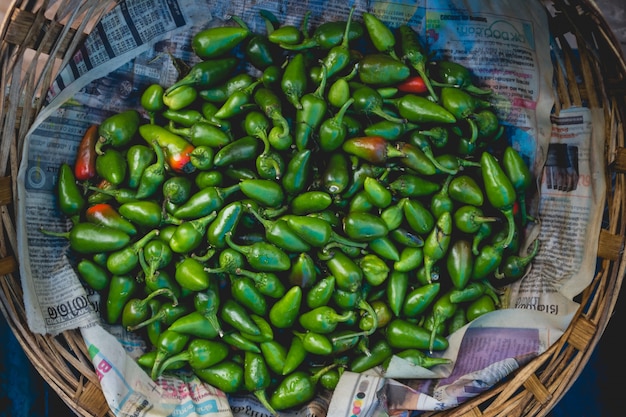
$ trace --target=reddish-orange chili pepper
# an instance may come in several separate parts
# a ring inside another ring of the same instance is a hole
[[[408,93],[421,94],[428,93],[428,88],[422,77],[418,76],[413,76],[408,78],[395,86],[399,91]]]
[[[76,155],[76,160],[74,166],[74,170],[75,178],[79,181],[85,181],[91,179],[96,176],[96,144],[99,138],[98,125],[93,124],[89,126],[85,132],[79,144]]]

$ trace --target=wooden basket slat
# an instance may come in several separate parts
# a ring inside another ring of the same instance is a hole
[[[582,371],[608,323],[615,306],[626,268],[624,246],[626,208],[624,202],[626,159],[623,122],[626,67],[618,42],[593,1],[567,1],[576,7],[567,6],[563,0],[555,0],[554,5],[562,11],[550,22],[563,57],[563,65],[554,66],[558,98],[554,111],[582,105],[605,108],[607,146],[605,150],[607,165],[607,208],[606,223],[600,233],[598,244],[599,269],[591,284],[580,296],[580,307],[567,330],[555,344],[492,389],[454,409],[428,414],[439,417],[462,416],[545,416],[567,391]],[[12,7],[8,24],[4,24],[0,49],[1,73],[0,88],[8,93],[0,98],[3,139],[0,146],[0,178],[1,233],[0,238],[0,309],[35,367],[76,414],[86,416],[112,416],[101,390],[79,331],[68,331],[54,337],[30,334],[26,322],[19,277],[16,273],[17,266],[13,200],[16,186],[14,182],[22,153],[25,134],[41,107],[41,100],[59,68],[64,66],[82,40],[104,13],[114,5],[113,1],[85,0],[59,1],[53,18],[48,12],[49,1],[38,2],[18,2]],[[567,36],[568,32],[574,36],[578,54],[574,53]],[[2,185],[7,181],[11,182],[10,193]],[[26,53],[36,54],[33,61],[27,60]]]

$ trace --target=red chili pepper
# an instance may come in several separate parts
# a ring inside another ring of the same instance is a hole
[[[111,227],[122,231],[132,236],[136,234],[137,230],[133,224],[118,213],[114,207],[107,203],[97,203],[88,208],[85,213],[85,219],[89,222],[100,225]]]
[[[418,76],[412,76],[403,81],[396,86],[399,91],[409,93],[422,94],[428,92],[428,88],[422,77]]]
[[[154,141],[163,149],[166,157],[166,161],[170,168],[178,173],[190,173],[195,171],[195,166],[191,163],[191,159],[190,155],[196,147],[181,137],[171,132],[165,128],[155,124],[146,124],[139,127],[140,134],[150,145]]]
[[[91,179],[96,176],[96,144],[99,138],[98,125],[91,125],[85,132],[78,147],[74,169],[75,178],[79,181],[85,181]]]
[[[391,158],[405,156],[404,152],[399,150],[390,142],[381,136],[365,136],[361,137],[354,137],[346,140],[342,145],[342,149],[349,154],[354,155],[367,161],[376,164],[384,164]]]

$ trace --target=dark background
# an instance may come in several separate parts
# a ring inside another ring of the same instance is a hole
[[[549,417],[624,417],[624,404],[623,397],[615,381],[624,376],[626,369],[626,355],[620,338],[623,324],[626,320],[626,306],[623,291],[607,328],[584,370],[574,384],[558,404],[550,412]],[[0,417],[30,417],[71,416],[72,412],[33,368],[11,331],[3,315],[0,314]],[[621,43],[623,49],[626,49],[626,6],[624,0],[596,0]],[[8,5],[7,0],[0,0],[0,22]]]

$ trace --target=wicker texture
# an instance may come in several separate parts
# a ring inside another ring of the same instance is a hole
[[[558,96],[556,111],[581,104],[604,108],[606,123],[606,147],[605,152],[607,189],[605,219],[599,238],[597,272],[591,283],[579,297],[580,308],[563,336],[550,348],[496,387],[454,409],[431,414],[438,417],[459,416],[545,416],[564,395],[580,375],[602,335],[614,310],[626,268],[624,246],[626,206],[626,152],[623,127],[626,92],[626,66],[618,44],[595,2],[572,0],[568,2],[555,1],[553,5],[560,11],[551,21],[553,31],[565,58],[565,66],[556,68]],[[115,5],[113,1],[91,0],[65,0],[52,5],[45,1],[16,1],[10,5],[0,32],[1,89],[6,93],[0,96],[2,137],[0,148],[0,309],[36,369],[65,402],[77,415],[88,416],[111,415],[79,331],[68,331],[55,337],[32,334],[28,328],[17,266],[15,219],[16,178],[25,135],[41,106],[41,101],[52,79],[102,14]],[[577,45],[569,45],[564,36],[569,33],[575,39]],[[577,56],[570,52],[575,48],[579,50]]]

